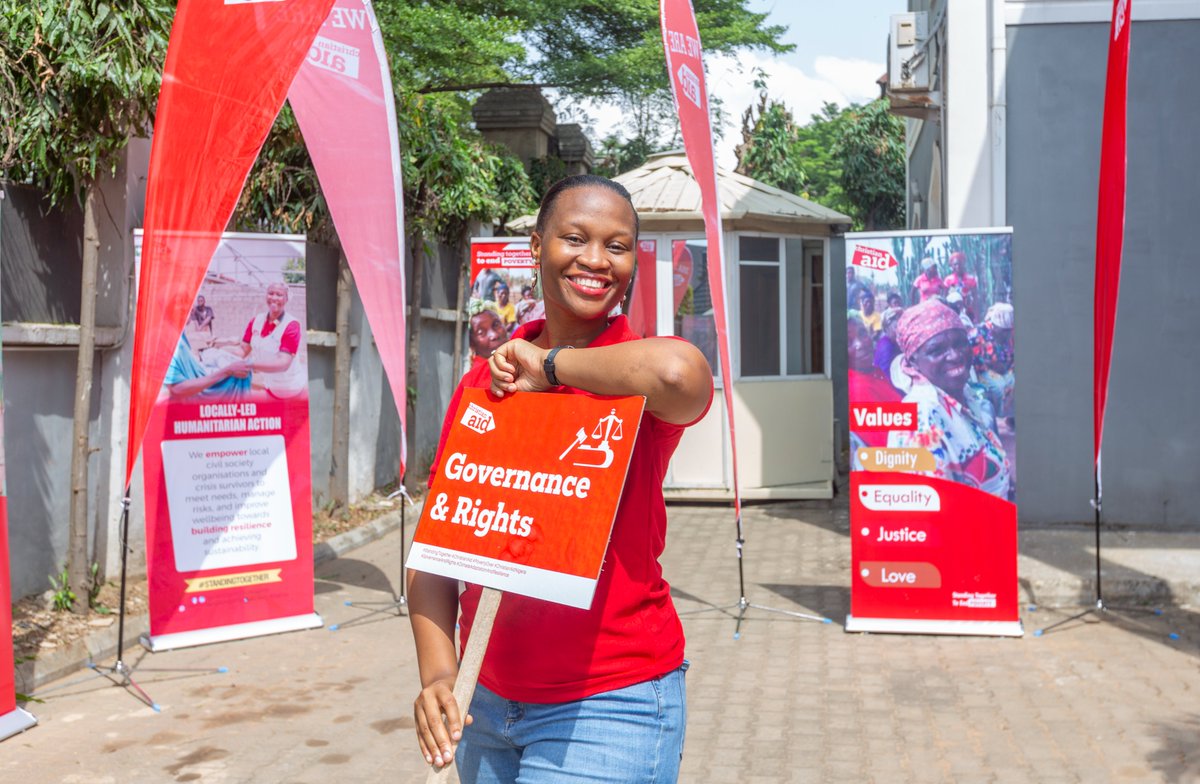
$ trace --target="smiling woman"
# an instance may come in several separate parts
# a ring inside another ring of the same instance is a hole
[[[972,348],[962,321],[954,310],[936,297],[909,308],[899,319],[896,330],[903,356],[899,369],[912,380],[903,402],[917,404],[917,426],[915,431],[891,430],[888,440],[889,447],[923,447],[935,457],[936,465],[932,475],[975,487],[1009,501],[1012,495],[1011,468],[1005,448],[996,433],[994,412],[980,387],[970,381]]]
[[[637,338],[624,316],[609,317],[624,297],[633,274],[639,222],[628,193],[619,183],[583,174],[556,183],[544,197],[531,241],[544,293],[545,319],[521,325],[510,340],[466,374],[449,407],[455,413],[463,387],[489,388],[497,396],[534,392],[646,397],[646,404],[592,607],[586,611],[509,593],[504,597],[481,669],[469,717],[463,717],[452,691],[458,668],[453,640],[458,609],[463,647],[470,635],[481,589],[470,585],[459,597],[455,580],[410,571],[410,615],[423,685],[414,705],[418,742],[427,761],[440,768],[455,758],[462,782],[674,782],[678,775],[685,724],[683,633],[658,561],[665,543],[666,512],[661,489],[666,467],[686,427],[704,416],[713,397],[711,369],[698,348],[678,338]],[[465,456],[449,455],[446,470],[467,472]],[[453,419],[449,415],[443,428],[443,443]],[[436,466],[431,489],[438,490]]]

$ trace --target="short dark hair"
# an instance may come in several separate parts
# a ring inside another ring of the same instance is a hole
[[[613,180],[593,174],[580,174],[566,177],[553,184],[547,191],[541,201],[534,228],[540,235],[544,232],[546,224],[558,198],[566,191],[583,187],[603,187],[615,193],[628,202],[634,217],[634,234],[636,239],[640,230],[640,223],[637,211],[633,204],[631,195],[624,186]]]

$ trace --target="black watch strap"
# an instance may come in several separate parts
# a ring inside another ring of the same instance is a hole
[[[551,386],[559,386],[561,385],[556,376],[555,369],[555,358],[558,352],[565,348],[573,348],[570,346],[556,346],[549,351],[543,362],[543,368],[546,379]]]

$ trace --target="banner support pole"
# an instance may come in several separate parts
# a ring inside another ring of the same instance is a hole
[[[131,687],[135,691],[139,698],[156,712],[161,712],[161,708],[132,677],[132,669],[123,660],[127,588],[128,555],[129,551],[128,536],[131,499],[128,485],[122,500],[122,512],[121,533],[119,541],[121,549],[121,573],[118,615],[118,632],[116,662],[110,667],[101,667],[90,661],[88,666],[94,671],[107,678],[115,684],[127,689]]]
[[[406,507],[414,503],[404,484],[405,476],[400,475],[398,489],[387,496],[388,501],[400,497],[400,551],[399,596],[394,593],[392,601],[374,602],[357,602],[353,600],[346,600],[343,606],[355,608],[374,608],[365,615],[343,624],[333,624],[328,627],[330,631],[337,631],[376,615],[393,611],[399,617],[407,614],[406,571],[404,566],[406,551]]]
[[[1094,511],[1095,557],[1096,610],[1103,612],[1105,608],[1102,591],[1101,576],[1101,537],[1100,532],[1102,503],[1100,477],[1100,463],[1098,459],[1094,467],[1094,485],[1095,499],[1093,503]]]

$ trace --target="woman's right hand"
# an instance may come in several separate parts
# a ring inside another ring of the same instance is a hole
[[[453,745],[461,740],[463,727],[472,723],[472,717],[467,715],[464,722],[453,693],[454,676],[433,681],[420,692],[414,703],[415,730],[422,754],[427,763],[439,768],[450,763],[453,758]]]
[[[530,342],[520,339],[513,339],[504,343],[493,352],[488,361],[492,379],[491,392],[498,397],[518,391],[542,392],[550,388],[543,369],[543,362],[548,352]]]

